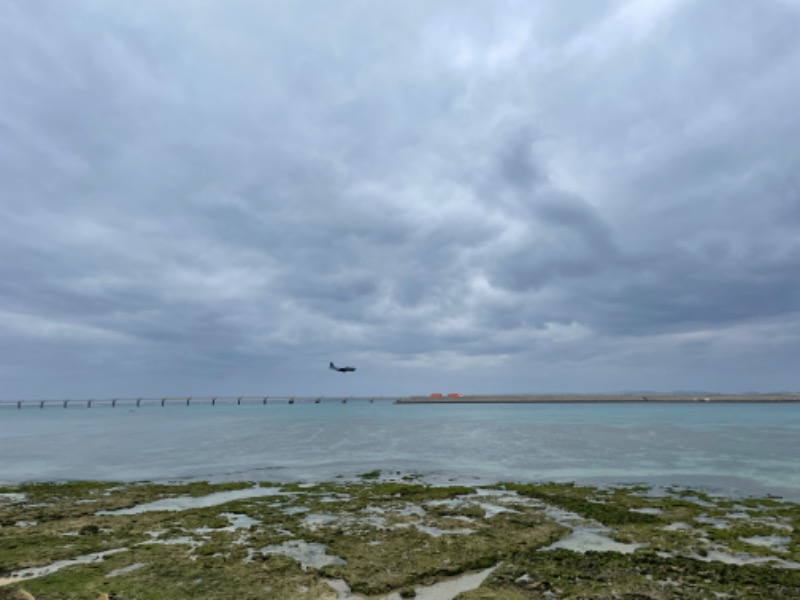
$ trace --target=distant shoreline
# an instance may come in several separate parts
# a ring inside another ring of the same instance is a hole
[[[228,396],[203,396],[73,399],[44,399],[0,400],[0,409],[45,408],[81,408],[104,407],[134,408],[150,406],[207,406],[299,404],[360,403],[389,402],[400,404],[538,404],[669,403],[800,403],[800,392],[790,393],[740,393],[736,394],[704,393],[629,393],[612,394],[606,393],[590,394],[448,394],[421,396]]]
[[[445,396],[414,396],[398,399],[397,404],[460,404],[505,403],[511,404],[526,403],[542,404],[551,403],[555,404],[578,403],[800,403],[800,394],[780,393],[782,394],[516,394],[494,395],[464,395],[455,397]]]

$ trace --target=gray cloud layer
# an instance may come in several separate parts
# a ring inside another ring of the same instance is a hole
[[[262,2],[110,3],[97,0],[57,3],[8,0],[0,6],[0,370],[4,397],[200,393],[379,393],[659,389],[800,389],[793,358],[800,352],[800,6],[795,0],[663,0],[559,2],[397,3]],[[324,369],[329,359],[358,364],[357,376],[340,376]]]

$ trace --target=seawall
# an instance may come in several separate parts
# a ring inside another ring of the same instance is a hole
[[[726,403],[760,402],[767,403],[800,402],[800,393],[760,393],[758,394],[529,394],[465,395],[456,397],[442,396],[413,396],[398,399],[397,404],[465,404],[488,403],[693,403],[697,402]]]

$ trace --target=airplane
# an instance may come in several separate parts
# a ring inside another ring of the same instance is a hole
[[[330,362],[330,366],[329,367],[330,369],[335,370],[339,372],[352,372],[357,371],[355,367],[348,366],[342,367],[336,367],[333,362]]]

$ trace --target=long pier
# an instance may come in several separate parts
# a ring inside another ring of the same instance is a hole
[[[744,393],[740,394],[686,393],[674,394],[660,393],[644,394],[624,393],[622,394],[525,394],[483,395],[435,394],[428,396],[412,396],[398,399],[397,404],[469,404],[492,403],[555,403],[559,404],[576,403],[695,403],[699,402],[720,403],[771,403],[800,402],[800,393]]]
[[[398,402],[403,398],[396,396],[201,396],[180,396],[178,397],[141,397],[78,399],[42,399],[0,400],[0,409],[47,408],[96,408],[100,407],[117,408],[184,406],[210,406],[296,404],[309,404],[361,402]]]

